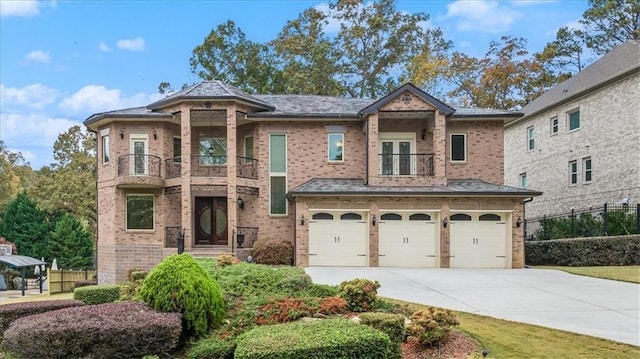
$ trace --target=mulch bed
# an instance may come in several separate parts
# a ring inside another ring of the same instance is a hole
[[[476,352],[478,349],[476,342],[472,339],[461,332],[455,331],[451,331],[447,339],[437,347],[429,348],[425,348],[419,345],[417,342],[410,340],[402,344],[403,359],[426,359],[430,358],[455,359],[464,359],[468,358],[470,354]]]

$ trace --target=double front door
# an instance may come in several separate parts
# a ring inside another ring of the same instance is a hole
[[[196,197],[195,202],[195,245],[227,245],[228,241],[227,237],[228,233],[227,224],[227,199],[223,197]]]

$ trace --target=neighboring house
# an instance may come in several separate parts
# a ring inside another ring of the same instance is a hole
[[[640,202],[640,43],[636,41],[627,41],[575,75],[546,92],[523,108],[524,116],[505,125],[505,183],[512,186],[541,189],[545,194],[526,203],[526,218],[534,218],[584,209],[601,207],[605,204],[634,204]]]
[[[145,107],[113,111],[92,115],[84,124],[97,135],[98,263],[99,283],[123,282],[129,268],[149,269],[165,257],[176,252],[177,236],[184,232],[185,251],[199,256],[233,251],[241,237],[247,246],[257,239],[288,239],[295,245],[295,264],[302,266],[385,266],[522,268],[523,264],[523,200],[541,193],[503,185],[503,123],[522,117],[521,113],[487,109],[454,109],[408,83],[380,100],[370,100],[298,95],[250,95],[221,81],[201,82]]]

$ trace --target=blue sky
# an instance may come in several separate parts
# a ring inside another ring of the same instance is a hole
[[[0,0],[0,138],[11,151],[20,151],[35,170],[53,162],[53,144],[59,134],[84,120],[93,113],[148,104],[162,97],[157,92],[159,82],[168,81],[178,89],[182,84],[195,82],[199,79],[190,73],[189,60],[192,51],[216,25],[231,19],[244,31],[250,40],[261,42],[274,39],[287,21],[295,18],[307,7],[327,8],[327,1],[268,0],[222,1],[100,1],[50,1]],[[527,39],[530,53],[540,51],[548,41],[552,41],[558,28],[564,25],[575,26],[588,6],[586,1],[414,1],[398,1],[398,10],[410,12],[424,12],[430,15],[429,26],[441,27],[447,40],[452,40],[456,49],[473,56],[483,56],[490,42],[504,35],[520,36]],[[330,34],[336,31],[337,24],[331,21],[326,31]]]

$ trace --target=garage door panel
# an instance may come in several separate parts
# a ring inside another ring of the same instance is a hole
[[[467,215],[469,220],[460,220],[465,218],[464,215],[452,215],[450,223],[450,267],[487,268],[506,268],[506,224],[504,221],[504,214],[499,215],[490,212],[489,214]]]
[[[366,217],[361,213],[345,212],[347,213],[333,213],[318,213],[314,214],[309,222],[309,265],[314,266],[367,266],[367,236],[367,222],[362,219]]]
[[[436,267],[436,259],[435,236],[436,230],[435,223],[431,221],[427,221],[424,219],[432,219],[431,215],[425,216],[412,217],[419,220],[411,220],[411,214],[400,215],[393,213],[388,213],[381,216],[381,219],[388,219],[379,222],[379,266],[386,266],[413,267]]]

